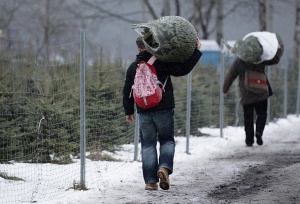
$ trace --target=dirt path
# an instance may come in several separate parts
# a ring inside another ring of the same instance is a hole
[[[196,157],[189,166],[184,166],[184,162],[177,164],[177,169],[171,177],[171,185],[170,190],[166,191],[161,190],[155,191],[145,191],[141,185],[141,181],[132,180],[132,183],[124,183],[124,185],[116,186],[115,191],[120,192],[114,197],[107,197],[112,194],[109,189],[99,194],[97,203],[115,203],[138,204],[154,203],[185,204],[193,203],[210,204],[239,204],[243,203],[260,204],[277,204],[281,203],[296,204],[300,203],[300,141],[277,141],[275,140],[261,146],[247,147],[243,146],[233,151],[224,151],[221,155],[217,153],[210,159],[203,159]],[[96,202],[87,202],[91,204]],[[230,148],[229,144],[226,148]],[[137,173],[141,174],[141,170]]]
[[[278,147],[276,152],[269,152],[265,151],[259,152],[240,152],[231,158],[221,158],[219,159],[235,163],[239,163],[239,160],[248,161],[249,165],[243,171],[233,175],[233,179],[215,187],[216,188],[208,193],[208,197],[218,200],[221,203],[291,203],[300,203],[300,152],[299,145],[295,142],[291,142],[293,143],[279,144],[272,143]],[[255,163],[259,160],[261,163],[251,165],[250,163]]]

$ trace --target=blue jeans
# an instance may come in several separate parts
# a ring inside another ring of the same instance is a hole
[[[142,166],[144,179],[145,183],[155,183],[159,181],[159,179],[157,176],[157,172],[159,168],[164,168],[168,169],[170,175],[173,171],[173,165],[175,149],[174,130],[174,109],[167,109],[153,112],[140,113],[139,116],[140,131],[142,159]],[[157,140],[160,144],[159,159],[157,153]]]

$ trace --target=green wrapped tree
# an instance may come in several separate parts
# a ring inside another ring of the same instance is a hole
[[[133,25],[133,29],[134,29],[142,35],[144,40],[145,46],[148,52],[155,56],[162,61],[171,62],[182,62],[188,59],[193,53],[196,46],[197,37],[197,33],[195,29],[191,23],[185,19],[179,16],[165,16],[158,19],[150,21],[146,23],[136,24]]]

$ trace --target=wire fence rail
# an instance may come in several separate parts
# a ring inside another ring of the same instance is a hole
[[[127,125],[122,106],[122,90],[128,65],[135,57],[134,48],[124,56],[120,56],[118,51],[113,49],[106,43],[100,42],[90,43],[87,39],[85,31],[81,31],[79,40],[68,44],[53,46],[35,46],[31,44],[5,38],[0,38],[0,190],[0,203],[24,203],[41,202],[63,196],[65,191],[70,190],[95,188],[102,189],[110,182],[105,180],[105,176],[112,172],[106,172],[107,166],[113,166],[116,171],[121,169],[128,161],[140,160],[139,149],[138,120],[135,125]],[[222,131],[225,126],[243,126],[243,117],[239,101],[238,86],[235,81],[228,97],[224,99],[221,88],[223,79],[233,59],[221,51],[219,66],[197,64],[193,72],[184,77],[172,77],[176,101],[175,116],[175,136],[186,136],[186,153],[189,153],[189,136],[202,136],[201,127],[220,128],[220,137],[227,136]],[[287,65],[277,65],[269,69],[269,79],[274,90],[275,94],[270,100],[269,120],[275,120],[297,111],[296,86],[287,78],[296,73],[289,73]],[[130,158],[118,154],[119,150],[126,150],[126,146],[135,146]]]

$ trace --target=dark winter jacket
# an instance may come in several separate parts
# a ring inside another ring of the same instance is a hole
[[[163,92],[162,99],[159,104],[155,107],[148,109],[143,109],[137,106],[137,113],[144,112],[151,112],[166,109],[170,109],[175,107],[175,103],[173,89],[172,81],[170,76],[175,76],[175,77],[187,75],[194,67],[199,60],[202,54],[197,48],[189,59],[182,63],[176,62],[163,62],[157,59],[153,64],[157,72],[158,80],[163,83],[167,80],[165,87],[165,92]],[[125,111],[125,115],[130,115],[134,114],[134,99],[132,95],[130,98],[130,93],[133,85],[137,67],[141,61],[148,61],[152,55],[146,51],[141,51],[137,56],[135,62],[132,63],[127,70],[125,82],[123,90],[123,106]]]
[[[256,94],[246,90],[244,82],[245,82],[245,75],[246,69],[254,70],[255,71],[265,73],[265,69],[266,65],[270,65],[277,64],[279,61],[282,54],[282,50],[280,48],[272,60],[265,61],[258,64],[249,63],[245,62],[239,58],[236,59],[233,63],[225,79],[223,86],[223,93],[228,93],[230,87],[235,79],[239,76],[239,87],[241,99],[241,104],[244,105],[250,104],[261,101],[266,99],[273,94],[269,81],[267,81],[268,83],[268,93],[258,94]]]

